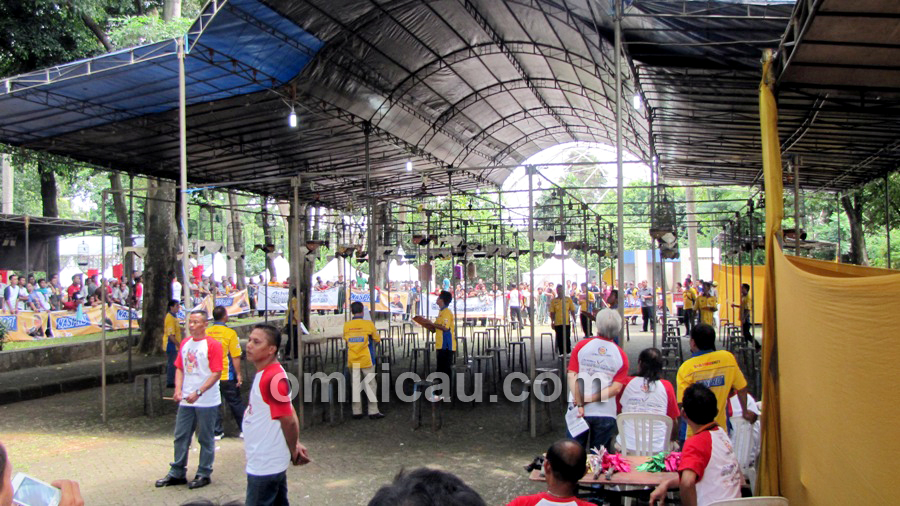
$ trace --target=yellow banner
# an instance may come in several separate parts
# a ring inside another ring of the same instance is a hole
[[[81,317],[78,317],[75,312],[67,311],[58,311],[49,313],[49,322],[51,331],[54,337],[68,337],[96,333],[102,331],[99,325],[101,320],[102,310],[99,306],[85,308]]]
[[[732,304],[740,305],[740,287],[741,283],[751,284],[751,306],[754,325],[763,322],[766,269],[766,266],[756,265],[751,269],[750,265],[737,266],[713,264],[713,278],[718,284],[719,316],[732,322],[740,321],[740,313],[737,308],[733,308]]]
[[[31,341],[36,337],[43,338],[47,320],[47,313],[37,313],[29,311],[21,311],[14,315],[5,310],[0,313],[0,321],[7,330],[7,341]]]

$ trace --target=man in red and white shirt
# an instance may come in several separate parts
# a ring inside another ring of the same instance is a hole
[[[586,472],[586,452],[583,446],[571,439],[563,439],[554,443],[547,451],[543,466],[543,471],[548,487],[547,491],[537,494],[517,497],[506,506],[591,506],[592,503],[575,498],[579,480],[583,478]]]
[[[255,326],[250,333],[246,349],[247,359],[253,363],[257,370],[250,392],[249,400],[243,419],[243,429],[246,458],[247,488],[245,504],[249,506],[264,505],[288,505],[286,471],[290,464],[301,465],[310,462],[307,450],[299,441],[299,421],[291,402],[291,394],[286,372],[275,356],[280,347],[281,332],[273,326],[261,324]]]
[[[615,310],[605,309],[599,312],[596,318],[598,336],[580,341],[573,350],[568,368],[569,400],[569,409],[577,409],[577,417],[583,417],[590,429],[578,434],[567,434],[587,448],[599,448],[605,445],[610,451],[614,451],[611,440],[616,431],[616,422],[617,408],[615,399],[627,381],[629,364],[626,354],[614,341],[619,335],[622,324],[621,318]]]
[[[682,403],[683,414],[694,434],[687,439],[682,450],[682,458],[678,469],[680,477],[669,480],[659,485],[650,496],[650,504],[663,504],[668,487],[679,486],[681,504],[688,506],[704,506],[721,500],[740,498],[743,478],[738,461],[730,440],[725,430],[716,423],[718,409],[716,396],[709,388],[700,383],[695,383],[685,390]]]
[[[205,310],[194,310],[189,314],[188,325],[191,338],[183,340],[174,364],[176,368],[174,401],[179,403],[175,426],[174,460],[167,475],[155,483],[157,488],[187,483],[186,470],[191,441],[195,425],[200,446],[199,463],[196,476],[189,484],[191,490],[209,485],[215,453],[214,429],[221,398],[218,384],[223,366],[222,346],[215,340],[206,335],[208,315]]]

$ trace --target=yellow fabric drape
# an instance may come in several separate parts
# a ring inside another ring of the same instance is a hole
[[[775,244],[775,257],[778,351],[780,398],[779,440],[782,453],[780,491],[793,505],[895,504],[900,493],[900,481],[896,477],[895,457],[900,454],[900,440],[896,436],[895,422],[900,418],[900,394],[894,385],[896,364],[900,361],[900,312],[892,307],[900,297],[900,273],[890,270],[861,267],[785,255],[780,245]],[[763,414],[769,410],[769,400],[763,397]]]
[[[753,322],[757,324],[763,321],[766,266],[762,265],[749,266],[725,265],[713,264],[713,278],[718,284],[718,297],[720,306],[719,317],[726,319],[735,323],[740,321],[740,313],[738,309],[732,308],[731,304],[740,304],[740,283],[747,283],[751,285],[751,303]]]
[[[761,449],[758,489],[762,495],[782,495],[782,453],[780,433],[781,412],[780,407],[777,343],[775,269],[766,269],[763,322],[762,363],[761,371],[763,404]],[[763,66],[763,78],[759,88],[759,100],[762,156],[766,201],[765,245],[766,249],[766,265],[773,266],[776,248],[780,234],[783,215],[783,201],[782,168],[777,123],[777,107],[770,86],[775,81],[771,75],[772,53],[767,50]]]

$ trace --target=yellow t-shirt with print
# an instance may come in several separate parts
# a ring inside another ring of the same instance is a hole
[[[344,323],[343,331],[343,335],[347,348],[348,367],[357,366],[362,369],[373,367],[374,363],[375,345],[373,344],[380,341],[380,337],[373,322],[362,318],[354,318]]]
[[[695,289],[692,286],[691,288],[683,292],[683,308],[686,310],[690,310],[694,309],[694,308],[698,295]]]
[[[556,297],[551,302],[549,312],[554,314],[553,326],[570,325],[570,312],[574,312],[576,308],[570,297],[566,297],[566,308],[564,311],[562,299]]]
[[[174,336],[174,339],[177,345],[180,345],[182,337],[181,330],[177,318],[167,311],[164,322],[164,330],[162,338],[162,350],[166,350],[169,340],[169,336]]]
[[[237,378],[231,377],[229,365],[232,357],[237,358],[241,358],[241,350],[238,336],[234,330],[221,323],[215,323],[207,328],[206,334],[217,341],[222,345],[223,355],[222,353],[223,363],[222,374],[220,380],[225,381]]]
[[[444,308],[439,312],[438,317],[434,320],[434,324],[450,329],[445,332],[435,328],[435,350],[448,349],[455,351],[456,349],[456,340],[454,334],[454,316],[449,308]],[[445,339],[449,340],[451,344],[447,345]]]
[[[586,297],[580,298],[579,302],[581,311],[584,312],[588,312],[588,308],[589,304],[594,302],[595,298],[593,292],[588,291]]]
[[[750,303],[750,299],[749,295],[741,296],[740,310],[740,317],[742,324],[746,319],[749,323],[752,317],[750,313],[751,309]]]
[[[727,420],[726,405],[732,390],[741,390],[747,386],[747,382],[734,357],[729,351],[719,350],[698,355],[686,360],[678,369],[676,378],[677,388],[677,403],[682,404],[684,392],[688,386],[697,383],[701,383],[708,387],[716,396],[718,407],[718,413],[716,420],[720,427],[726,427]],[[690,427],[687,436],[691,435]]]
[[[714,313],[717,309],[718,302],[716,296],[699,296],[697,300],[697,309],[699,309],[701,322],[711,325],[714,325]]]

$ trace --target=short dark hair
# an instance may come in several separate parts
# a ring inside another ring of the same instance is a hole
[[[571,484],[576,484],[585,476],[586,470],[586,452],[583,446],[575,440],[566,438],[557,441],[551,445],[546,454],[546,458],[550,465],[554,477],[561,481]]]
[[[213,320],[218,321],[224,319],[228,315],[226,307],[222,306],[216,306],[213,310]]]
[[[196,309],[191,310],[189,314],[189,315],[193,315],[196,314],[204,316],[204,320],[208,320],[209,316],[208,312],[204,309],[200,309],[194,308]]]
[[[715,350],[715,342],[716,336],[715,329],[708,324],[700,323],[692,328],[691,337],[699,350]]]
[[[258,324],[253,326],[253,330],[262,330],[266,335],[267,339],[271,345],[275,345],[276,349],[280,349],[281,343],[281,334],[280,330],[275,327],[271,325],[265,324]]]
[[[453,296],[451,292],[444,290],[439,293],[438,299],[445,301],[445,305],[449,305],[452,301],[453,300]]]
[[[474,506],[487,505],[482,498],[459,478],[451,473],[425,468],[421,468],[408,472],[400,471],[391,484],[381,487],[369,502],[369,506],[392,506],[396,505],[411,506],[457,506]]]
[[[748,283],[744,283],[740,286],[743,288],[747,289],[749,291],[750,289],[750,285]]]
[[[350,304],[351,313],[354,314],[360,314],[364,313],[364,305],[359,301],[355,301]]]
[[[682,404],[685,416],[692,422],[699,425],[705,425],[715,420],[718,413],[718,405],[716,396],[708,387],[701,383],[694,383],[684,391]]]
[[[174,307],[180,304],[180,302],[179,301],[175,299],[171,299],[168,304],[167,307],[168,310],[170,310]]]

